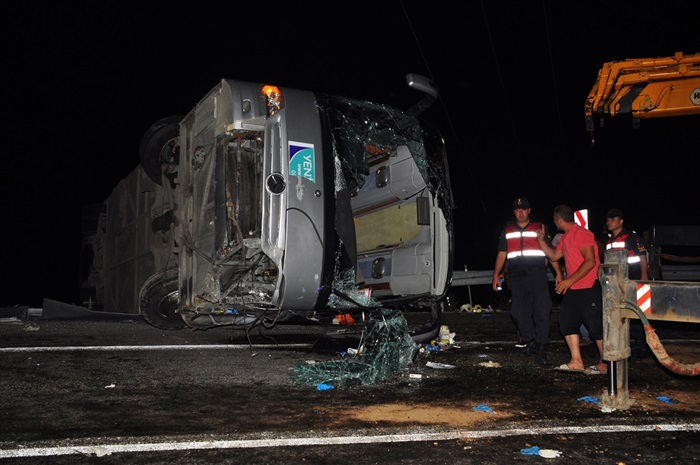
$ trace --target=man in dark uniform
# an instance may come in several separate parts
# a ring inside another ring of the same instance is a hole
[[[552,304],[546,266],[551,265],[558,278],[562,277],[561,268],[558,262],[549,262],[537,241],[537,232],[544,225],[540,222],[530,220],[530,202],[522,196],[514,200],[512,206],[514,220],[506,224],[500,235],[497,256],[495,262],[492,286],[496,292],[505,273],[505,280],[511,293],[511,315],[520,336],[526,345],[523,352],[524,358],[536,353],[536,361],[543,365],[548,364],[546,353],[549,340],[550,318]],[[547,233],[547,239],[551,246],[551,237]]]
[[[628,278],[631,280],[648,280],[648,270],[647,251],[641,236],[635,231],[628,229],[624,226],[624,213],[619,209],[613,208],[606,214],[606,228],[609,232],[609,236],[606,243],[605,250],[627,250]],[[646,347],[646,336],[641,321],[637,321],[631,320],[630,325],[631,349],[633,354],[642,357],[648,355]]]

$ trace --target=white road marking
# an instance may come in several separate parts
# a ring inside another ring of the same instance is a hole
[[[681,423],[677,424],[617,425],[578,427],[569,427],[523,428],[473,431],[455,430],[442,432],[426,433],[371,435],[365,436],[361,435],[314,437],[268,438],[262,439],[187,441],[174,441],[139,443],[140,438],[121,438],[121,443],[110,442],[90,444],[79,444],[56,447],[33,447],[29,444],[18,445],[16,448],[0,449],[0,459],[9,458],[73,455],[79,454],[101,456],[117,453],[152,452],[187,450],[265,448],[274,447],[339,445],[452,440],[513,436],[527,436],[640,432],[671,432],[680,431],[695,432],[700,431],[700,423]],[[72,441],[60,440],[64,443]]]
[[[208,344],[202,345],[128,345],[106,346],[64,346],[42,347],[16,347],[0,348],[0,353],[25,352],[47,352],[70,351],[119,351],[142,350],[196,350],[211,349],[219,350],[223,349],[230,350],[237,350],[254,348],[259,349],[296,349],[300,348],[305,349],[312,348],[314,344],[218,344],[216,345]]]

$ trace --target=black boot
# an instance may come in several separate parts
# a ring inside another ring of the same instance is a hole
[[[523,350],[522,354],[522,357],[528,357],[531,355],[535,354],[537,350],[537,345],[534,340],[527,343],[527,344]]]
[[[545,366],[549,364],[548,360],[547,359],[547,344],[537,344],[536,355],[536,362],[541,365]]]

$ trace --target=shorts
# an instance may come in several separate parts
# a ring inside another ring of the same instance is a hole
[[[602,289],[597,279],[591,288],[574,290],[570,289],[565,293],[560,305],[559,316],[559,328],[562,335],[565,336],[573,334],[579,334],[580,325],[583,323],[589,331],[589,337],[593,340],[603,340],[603,332],[602,297]]]

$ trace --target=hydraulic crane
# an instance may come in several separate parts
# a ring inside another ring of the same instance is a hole
[[[635,128],[639,127],[640,119],[693,115],[700,115],[700,53],[685,56],[681,51],[670,57],[630,59],[604,63],[593,86],[586,99],[585,106],[585,123],[591,137],[591,144],[595,146],[595,126],[602,128],[606,119],[614,118],[619,115],[630,115]]]

